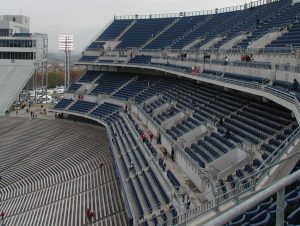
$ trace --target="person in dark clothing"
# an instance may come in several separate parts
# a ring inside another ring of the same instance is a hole
[[[161,136],[159,132],[157,134],[157,144],[160,144],[161,142]]]
[[[89,218],[89,214],[90,210],[88,207],[86,210],[86,217]]]
[[[223,124],[223,117],[221,117],[219,121],[219,126],[222,126]]]
[[[173,162],[175,157],[174,155],[175,153],[174,154],[174,149],[172,147],[171,154],[171,158]]]
[[[4,219],[4,215],[6,214],[2,211],[1,212],[0,214],[1,218],[2,222]]]
[[[296,91],[298,89],[299,85],[298,81],[295,79],[294,78],[292,87],[291,91]]]

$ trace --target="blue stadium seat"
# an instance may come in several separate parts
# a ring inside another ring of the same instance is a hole
[[[250,221],[250,222],[249,226],[266,226],[268,223],[270,219],[270,215],[266,210],[264,211],[263,211],[257,215],[253,217]]]
[[[293,212],[289,214],[287,218],[288,226],[291,226],[300,225],[300,207],[298,207],[298,208],[293,211]]]

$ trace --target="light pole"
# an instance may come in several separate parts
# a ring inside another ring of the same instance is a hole
[[[64,51],[65,53],[65,67],[64,84],[65,90],[69,88],[70,84],[70,56],[71,52],[73,49],[74,40],[73,39],[73,35],[60,35],[59,38],[59,50]]]

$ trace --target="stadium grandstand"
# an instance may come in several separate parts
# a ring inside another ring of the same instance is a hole
[[[46,34],[36,33],[30,33],[30,18],[25,16],[17,15],[4,15],[0,17],[0,97],[0,115],[5,115],[9,111],[11,106],[28,81],[36,71],[40,71],[47,62],[48,42],[48,38]]]
[[[5,212],[5,225],[79,225],[173,226],[177,225],[232,226],[291,226],[300,225],[300,86],[300,0],[260,0],[242,5],[203,11],[145,15],[117,16],[88,43],[76,65],[84,65],[86,70],[70,87],[51,111],[56,114],[55,120],[27,119],[8,117],[0,119],[1,162],[0,169],[0,210]]]

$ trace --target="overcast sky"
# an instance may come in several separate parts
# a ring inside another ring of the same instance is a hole
[[[116,15],[152,14],[161,13],[175,13],[183,11],[187,12],[226,7],[250,2],[252,0],[105,0],[18,0],[5,0],[0,9],[0,14],[20,14],[31,17],[31,32],[47,33],[49,37],[49,51],[53,52],[57,51],[58,41],[59,34],[74,34],[74,51],[80,52],[89,41]]]

